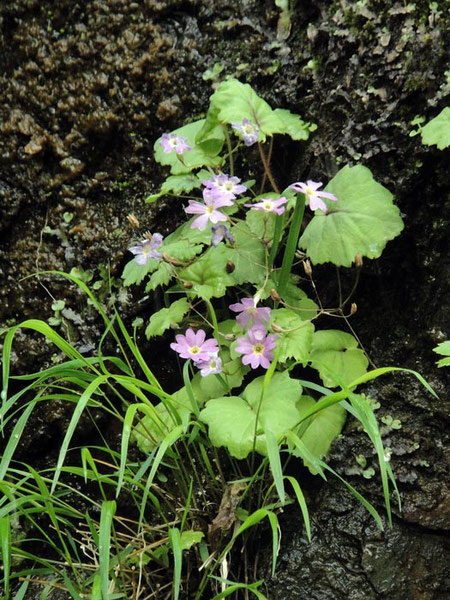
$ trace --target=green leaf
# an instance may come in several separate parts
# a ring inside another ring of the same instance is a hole
[[[160,145],[161,137],[156,141],[154,145],[155,160],[161,164],[170,166],[172,173],[176,175],[190,172],[194,169],[204,166],[216,167],[221,164],[222,159],[216,155],[220,152],[216,145],[213,149],[196,144],[196,137],[198,133],[202,128],[205,122],[204,119],[189,124],[174,131],[173,133],[185,138],[188,144],[192,149],[184,152],[181,156],[175,152],[165,153]]]
[[[282,124],[282,128],[274,133],[287,134],[294,140],[307,140],[311,132],[318,128],[315,124],[304,122],[299,115],[293,114],[289,110],[281,109],[275,109],[274,114],[278,117]]]
[[[357,254],[371,258],[379,258],[387,242],[397,236],[403,230],[403,223],[398,208],[392,204],[392,194],[384,187],[373,179],[371,171],[365,167],[359,165],[354,167],[344,166],[330,182],[325,189],[338,197],[336,202],[325,200],[328,208],[327,214],[317,210],[313,219],[308,225],[300,239],[299,246],[305,248],[313,263],[318,264],[331,261],[334,265],[350,267]]]
[[[450,107],[445,107],[439,114],[421,129],[422,143],[428,145],[437,145],[438,149],[442,150],[446,148],[450,145]]]
[[[445,366],[450,366],[450,341],[446,341],[439,344],[432,351],[436,353],[445,356],[446,358],[441,359],[437,362],[438,368]]]
[[[190,304],[186,298],[181,298],[171,304],[169,308],[163,308],[151,316],[150,320],[145,332],[147,338],[162,335],[167,329],[171,327],[172,323],[180,323],[190,308]]]
[[[234,266],[234,271],[229,274],[227,285],[240,285],[246,283],[252,283],[259,284],[263,282],[265,274],[265,268],[264,247],[260,239],[254,235],[245,224],[239,224],[231,228],[231,232],[235,239],[234,247],[230,247],[222,245],[218,247],[223,253],[227,261],[230,261]]]
[[[243,459],[251,452],[253,445],[257,409],[261,399],[264,377],[259,377],[249,384],[245,389],[242,396],[223,397],[210,400],[200,414],[200,419],[209,425],[209,434],[212,444],[218,447],[225,446],[235,458]],[[298,423],[301,414],[297,406],[297,402],[301,396],[302,388],[298,381],[289,378],[289,373],[275,373],[265,392],[259,413],[256,448],[259,453],[266,454],[266,441],[264,433],[266,426],[273,434],[277,438]]]
[[[204,532],[200,531],[187,530],[182,532],[180,542],[182,550],[188,550],[194,545],[200,543],[204,536]]]
[[[149,259],[145,265],[138,265],[134,258],[129,262],[127,263],[122,274],[123,282],[125,286],[128,286],[141,283],[148,273],[155,271],[158,267],[159,263],[156,259]]]
[[[208,299],[212,297],[220,297],[225,294],[226,288],[229,284],[228,275],[226,269],[227,257],[220,246],[216,248],[211,248],[190,266],[179,271],[179,277],[181,281],[191,283],[192,285],[191,291],[201,298]]]
[[[275,226],[275,221],[276,215],[273,213],[267,213],[263,211],[251,209],[247,211],[246,218],[246,223],[250,231],[259,238],[271,241],[273,238]],[[260,201],[264,198],[274,198],[277,196],[273,194],[264,194],[263,196],[259,196],[253,199],[255,202]]]
[[[206,119],[202,127],[196,135],[196,143],[206,152],[217,154],[221,151],[224,143],[225,137],[223,126],[218,119],[218,109],[211,105],[208,111]]]
[[[253,439],[255,423],[255,415],[251,408],[242,398],[235,396],[228,396],[215,399],[209,401],[204,409],[200,413],[200,419],[209,426],[209,436],[212,444],[217,447],[224,446],[228,449],[232,456],[238,459],[244,459],[251,452],[253,445]]]
[[[229,124],[233,122],[242,122],[243,119],[248,119],[259,127],[259,141],[265,141],[267,135],[271,135],[277,132],[285,126],[279,117],[266,101],[259,97],[254,91],[249,84],[244,84],[235,79],[230,79],[222,83],[211,97],[211,105],[216,112],[218,120],[223,123]]]
[[[294,359],[301,362],[305,365],[309,360],[310,353],[314,330],[313,324],[309,320],[304,320],[295,312],[289,309],[278,309],[272,311],[271,316],[272,322],[286,331],[277,333],[279,337],[277,343],[279,361],[284,362],[290,358]]]
[[[159,286],[168,284],[174,275],[174,271],[171,265],[168,263],[161,261],[156,271],[152,275],[146,286],[145,291],[148,292],[154,290]]]
[[[304,424],[300,425],[296,432],[311,454],[320,459],[327,455],[333,441],[341,431],[346,419],[346,412],[344,408],[338,404],[335,404],[318,412],[311,417],[307,423],[306,430]],[[297,405],[302,414],[316,404],[313,398],[307,396],[303,396]],[[310,470],[313,475],[319,473],[314,467],[314,463],[303,458],[304,465]],[[293,454],[299,456],[294,449]]]
[[[319,371],[319,374],[325,386],[330,387],[338,387],[341,383],[347,385],[366,373],[368,365],[368,361],[363,351],[358,348],[358,342],[351,334],[336,330],[316,331],[312,339],[311,358],[311,366]]]
[[[170,193],[177,195],[181,194],[185,192],[187,193],[193,190],[193,189],[201,187],[201,182],[197,176],[188,172],[187,174],[173,175],[167,178],[162,185],[159,193],[150,195],[144,200],[147,202],[153,202],[163,195]]]
[[[307,295],[297,284],[299,277],[291,276],[285,288],[285,293],[281,296],[287,307],[294,312],[303,320],[311,320],[316,317],[319,306],[311,299]],[[269,280],[261,299],[267,299],[270,295],[270,290],[275,289],[279,294],[278,281],[278,276],[279,272],[273,272]]]

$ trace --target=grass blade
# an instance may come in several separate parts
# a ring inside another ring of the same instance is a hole
[[[9,515],[8,515],[0,519],[0,546],[3,565],[3,573],[4,589],[5,599],[9,598],[9,584],[11,561],[11,524]]]
[[[114,515],[116,511],[116,502],[113,500],[103,502],[100,517],[99,540],[98,549],[99,547],[99,562],[101,586],[103,600],[108,600],[109,594],[109,576],[110,554],[110,546],[112,523]]]
[[[181,536],[180,532],[178,528],[170,528],[169,531],[169,539],[173,554],[174,558],[173,592],[174,600],[178,600],[180,591],[181,581],[182,559]]]
[[[297,500],[300,507],[305,525],[305,528],[308,539],[311,543],[311,533],[310,524],[309,513],[305,499],[304,495],[298,482],[294,477],[290,476],[284,476],[291,484],[293,488],[296,495]]]
[[[285,489],[284,488],[283,475],[279,450],[277,440],[273,432],[268,429],[265,429],[266,443],[270,467],[280,501],[284,504],[286,499]]]

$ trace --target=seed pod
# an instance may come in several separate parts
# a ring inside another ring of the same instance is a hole
[[[276,290],[277,289],[272,288],[270,291],[270,295],[272,299],[276,302],[280,302],[281,300],[281,298]]]
[[[135,215],[131,214],[128,214],[126,218],[133,229],[139,229],[140,225],[139,221]]]
[[[283,328],[282,328],[274,323],[270,323],[272,324],[270,326],[272,331],[276,333],[282,333],[284,331]]]
[[[350,314],[352,315],[356,313],[357,311],[357,305],[356,303],[352,303],[351,305],[351,309]]]
[[[356,254],[354,260],[355,261],[355,265],[357,268],[361,268],[363,264],[363,260],[361,254]]]
[[[303,263],[303,266],[305,273],[308,277],[311,277],[312,275],[312,267],[310,262],[309,259],[305,259]]]
[[[224,337],[225,340],[230,341],[234,341],[236,338],[237,337],[233,334],[225,334]]]
[[[187,282],[183,282],[183,284],[182,284],[185,289],[191,289],[193,286],[192,282],[185,281]]]
[[[235,269],[235,264],[231,261],[227,261],[226,266],[226,272],[229,274],[233,273]]]

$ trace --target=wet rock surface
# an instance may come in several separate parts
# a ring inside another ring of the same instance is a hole
[[[440,111],[450,90],[446,63],[450,23],[442,3],[318,1],[296,4],[290,28],[281,26],[274,2],[186,0],[130,2],[126,0],[61,1],[11,0],[0,7],[0,322],[8,325],[28,317],[50,317],[52,300],[36,278],[21,279],[39,270],[82,268],[97,280],[120,277],[128,244],[135,235],[125,216],[134,212],[144,229],[168,233],[181,216],[179,200],[165,199],[150,207],[142,200],[157,189],[165,174],[152,158],[152,144],[160,134],[204,113],[215,79],[214,64],[223,68],[220,76],[233,75],[251,83],[274,107],[289,108],[319,126],[307,145],[281,143],[272,161],[280,185],[308,177],[327,181],[344,163],[368,165],[376,179],[393,191],[405,219],[405,232],[388,246],[380,261],[366,263],[355,299],[359,307],[352,324],[375,365],[402,365],[422,372],[441,398],[437,401],[409,376],[387,377],[365,391],[380,403],[379,416],[400,421],[400,429],[385,425],[384,440],[390,448],[403,502],[402,513],[395,508],[394,530],[380,534],[367,514],[334,483],[329,486],[308,482],[314,534],[311,546],[305,540],[299,516],[288,511],[283,519],[283,534],[277,576],[268,580],[268,596],[278,600],[301,598],[322,599],[338,598],[443,599],[450,596],[448,532],[450,525],[448,430],[449,418],[448,373],[436,367],[432,347],[449,337],[450,291],[450,261],[447,248],[450,217],[450,199],[446,168],[449,153],[422,146],[418,137],[409,138],[410,122],[417,114],[430,118]],[[381,510],[383,502],[374,452],[351,421],[330,456],[331,464]],[[95,348],[100,329],[98,321],[80,293],[60,278],[42,276],[41,283],[84,320],[81,326],[73,317],[67,328],[80,349],[86,353]],[[33,371],[49,360],[53,351],[38,338],[21,333],[15,345],[14,366],[16,372]],[[119,285],[113,291],[125,318],[149,314],[153,300],[141,303]],[[67,422],[67,413],[54,409],[38,417],[40,425],[35,434],[41,441]],[[314,270],[324,301],[335,302],[328,283],[335,270],[325,266]],[[363,455],[376,474],[366,480],[354,457]],[[353,274],[342,272],[343,285],[351,288]],[[144,346],[148,357],[156,354],[150,345]],[[23,451],[33,451],[32,436]]]

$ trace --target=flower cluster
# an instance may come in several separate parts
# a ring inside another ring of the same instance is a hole
[[[238,337],[235,351],[242,355],[242,363],[245,365],[250,365],[253,370],[261,366],[266,369],[269,367],[273,359],[273,351],[276,346],[277,335],[268,335],[266,325],[270,320],[271,309],[267,307],[257,307],[253,298],[243,298],[240,303],[233,304],[229,306],[230,310],[240,313],[236,319],[243,329],[252,323],[245,336]]]
[[[240,181],[237,177],[231,177],[226,174],[220,174],[214,175],[208,180],[202,182],[204,186],[203,193],[203,202],[193,200],[189,200],[188,206],[184,209],[187,214],[196,214],[200,215],[191,223],[191,228],[197,228],[204,231],[209,221],[215,225],[220,222],[224,222],[228,220],[228,216],[218,209],[228,206],[232,206],[237,195],[245,192],[247,188]],[[212,244],[216,245],[224,238],[234,241],[226,227],[223,235],[213,233]]]
[[[204,330],[200,329],[195,333],[190,327],[184,336],[180,334],[176,336],[176,342],[170,344],[170,347],[179,354],[181,358],[192,359],[193,361],[200,370],[202,377],[212,374],[219,374],[222,370],[222,363],[218,353],[219,352],[218,343],[214,338],[206,339],[206,334]]]
[[[152,234],[147,234],[145,238],[137,245],[129,248],[130,252],[135,255],[135,262],[141,266],[146,264],[150,258],[157,260],[161,260],[162,254],[157,249],[161,247],[163,240],[163,236],[158,233]]]

